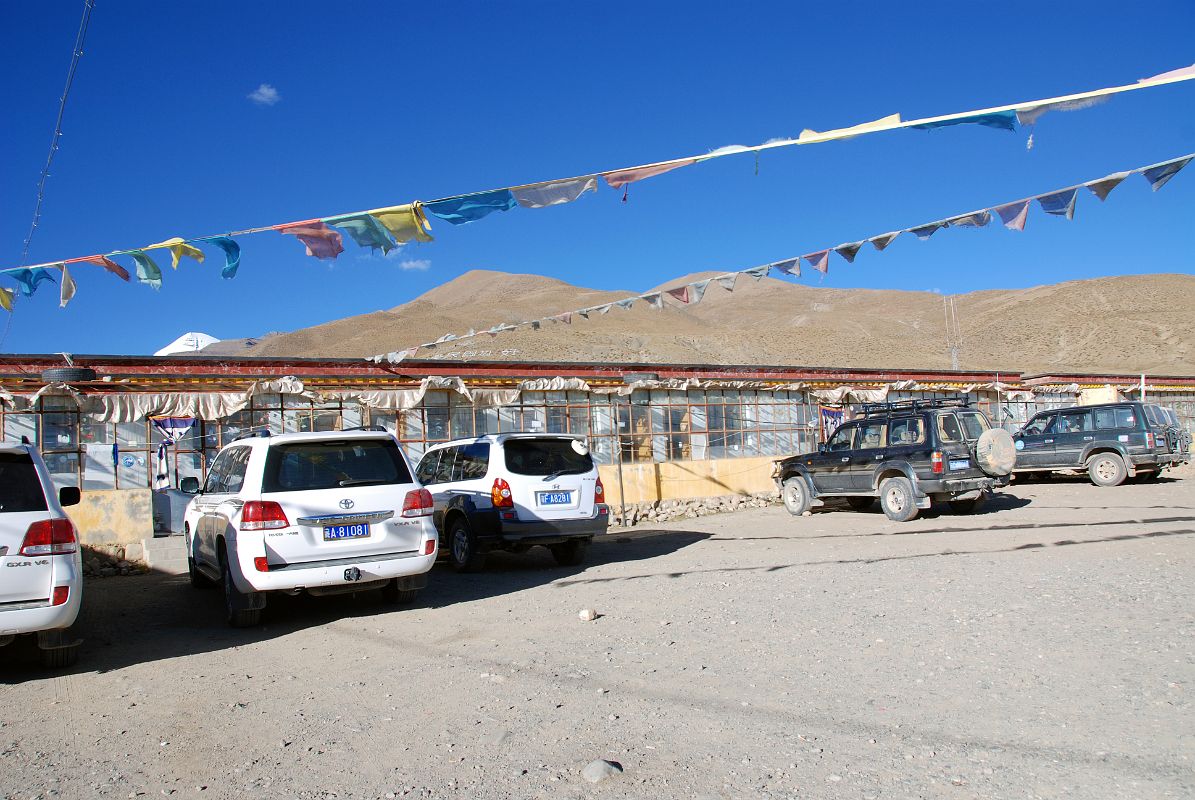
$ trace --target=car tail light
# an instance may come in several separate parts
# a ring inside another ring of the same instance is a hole
[[[425,542],[423,551],[423,555],[431,555],[435,552],[436,548],[437,541],[434,539],[430,539]]]
[[[604,487],[600,477],[596,480],[595,491],[595,502],[600,503],[605,503],[604,491]]]
[[[56,586],[53,590],[51,601],[51,606],[60,606],[65,604],[69,597],[70,590],[69,586]]]
[[[60,555],[74,553],[77,549],[77,539],[73,524],[66,518],[37,521],[30,525],[26,533],[20,549],[20,555],[31,556]]]
[[[943,452],[939,451],[933,451],[931,455],[932,471],[935,474],[942,474],[944,471]]]
[[[254,557],[254,566],[257,571],[262,572],[269,572],[269,566],[267,558],[264,556]]]
[[[402,513],[402,517],[417,517],[431,515],[434,509],[434,502],[431,494],[427,489],[411,490],[405,496]]]
[[[1146,432],[1146,447],[1153,449],[1156,445],[1156,439],[1154,433],[1150,432]]]
[[[239,530],[246,531],[276,529],[289,527],[289,522],[282,508],[277,502],[269,501],[247,501],[243,506]]]
[[[509,484],[503,478],[496,478],[491,491],[491,497],[492,503],[495,508],[513,508],[514,504],[512,495]]]

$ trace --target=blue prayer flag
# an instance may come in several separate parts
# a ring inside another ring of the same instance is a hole
[[[510,190],[502,190],[481,193],[424,204],[423,208],[433,215],[453,224],[463,224],[478,220],[496,211],[506,211],[516,206],[517,202]]]
[[[398,246],[389,232],[378,219],[367,213],[360,213],[322,219],[323,222],[342,229],[348,233],[359,246],[381,249],[385,254]]]
[[[41,282],[46,281],[57,283],[47,269],[38,267],[31,269],[24,269],[6,273],[20,285],[21,293],[27,297],[32,297]]]
[[[964,117],[935,121],[909,126],[916,129],[928,130],[963,124],[976,124],[988,127],[1012,131],[1016,130],[1016,113],[1013,109],[1008,111],[980,114]]]

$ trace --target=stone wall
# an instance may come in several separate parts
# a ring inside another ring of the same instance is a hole
[[[82,490],[80,503],[65,509],[76,528],[82,545],[94,545],[139,544],[144,538],[153,537],[152,490],[146,489],[99,490]]]
[[[744,495],[728,495],[691,499],[676,499],[630,504],[626,505],[626,521],[622,517],[622,510],[617,503],[611,505],[611,524],[625,527],[719,514],[754,508],[763,508],[780,502],[780,494],[774,490]]]

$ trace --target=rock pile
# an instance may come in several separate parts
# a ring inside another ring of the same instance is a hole
[[[611,524],[626,527],[647,523],[654,523],[687,518],[693,518],[754,508],[763,508],[780,502],[780,495],[776,490],[750,494],[740,494],[701,498],[657,501],[646,503],[630,504],[626,505],[626,521],[623,520],[621,508],[615,503],[611,508]]]
[[[83,564],[83,573],[85,577],[110,577],[144,573],[148,571],[148,565],[135,558],[130,558],[125,545],[99,545],[84,545],[82,560]]]

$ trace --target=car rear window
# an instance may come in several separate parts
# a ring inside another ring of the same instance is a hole
[[[578,453],[574,447],[575,439],[512,439],[505,442],[505,461],[506,469],[514,474],[538,476],[587,473],[593,469],[593,460],[588,452]]]
[[[1152,405],[1145,405],[1144,407],[1145,416],[1148,422],[1152,425],[1160,425],[1164,424],[1159,413],[1160,409],[1156,406]]]
[[[275,445],[270,448],[266,459],[263,492],[279,492],[412,483],[410,473],[396,443],[389,439],[327,440]]]
[[[991,428],[985,416],[981,413],[974,411],[960,411],[957,415],[961,423],[967,439],[970,440],[976,440],[985,432]]]
[[[11,513],[47,510],[47,503],[32,457],[26,453],[0,453],[0,513]]]

